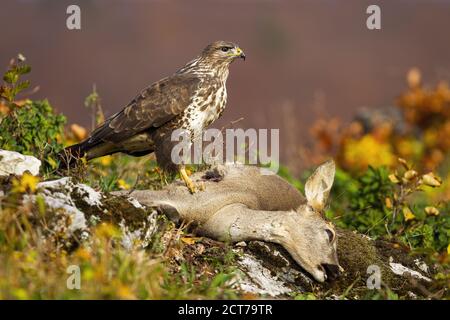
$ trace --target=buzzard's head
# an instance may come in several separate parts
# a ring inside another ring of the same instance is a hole
[[[209,61],[221,64],[227,64],[227,65],[233,61],[237,58],[241,58],[245,60],[245,55],[241,48],[240,49],[238,45],[231,42],[221,41],[217,41],[208,45],[203,51],[201,56],[205,59],[209,60]]]

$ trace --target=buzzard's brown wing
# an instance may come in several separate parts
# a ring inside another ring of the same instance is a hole
[[[141,132],[154,128],[158,128],[178,115],[187,108],[197,89],[200,80],[195,76],[187,74],[177,74],[161,80],[153,84],[145,89],[136,97],[121,111],[111,117],[102,125],[92,132],[88,142],[90,146],[106,141],[117,143]]]

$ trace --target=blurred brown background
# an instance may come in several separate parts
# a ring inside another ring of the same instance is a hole
[[[425,82],[433,83],[439,79],[450,79],[450,1],[413,0],[365,1],[360,0],[258,1],[254,0],[178,1],[97,0],[93,1],[25,0],[2,0],[0,11],[1,40],[0,45],[0,64],[6,66],[10,58],[21,52],[26,56],[33,69],[30,77],[33,85],[39,85],[40,89],[32,98],[48,98],[53,105],[68,116],[69,120],[89,127],[90,116],[83,103],[95,83],[108,116],[119,110],[144,87],[157,80],[172,73],[199,53],[208,42],[220,39],[238,42],[249,59],[232,64],[228,85],[228,104],[223,118],[213,125],[219,128],[241,117],[246,118],[236,126],[260,128],[280,128],[282,159],[286,160],[296,147],[308,141],[308,128],[317,116],[338,116],[348,121],[360,106],[382,107],[391,106],[405,87],[405,74],[413,65],[422,71]],[[366,7],[371,4],[380,4],[382,12],[382,30],[372,32],[366,28]],[[82,30],[72,32],[66,28],[66,7],[71,4],[78,4],[81,8]]]

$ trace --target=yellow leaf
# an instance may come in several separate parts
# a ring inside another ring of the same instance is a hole
[[[56,169],[58,167],[57,163],[53,158],[49,157],[48,156],[47,161],[51,167],[52,169]]]
[[[433,187],[438,187],[442,184],[442,180],[432,172],[429,173],[422,176],[422,181],[425,185]]]
[[[112,161],[112,157],[109,155],[107,156],[101,157],[100,160],[101,165],[105,166],[109,166],[110,165]]]
[[[414,220],[415,218],[415,216],[409,207],[405,206],[404,208],[403,206],[403,213],[405,220],[405,221]]]
[[[83,267],[83,272],[82,276],[84,280],[89,281],[93,279],[94,279],[95,274],[91,267],[85,267],[84,269]]]
[[[386,198],[385,199],[385,204],[386,208],[391,209],[393,207],[391,199],[388,197]]]
[[[95,233],[97,237],[102,238],[110,238],[119,236],[121,234],[118,228],[113,225],[109,223],[102,223],[95,229]]]
[[[405,172],[404,177],[407,180],[411,180],[416,177],[418,173],[414,170],[409,170]]]
[[[70,129],[74,135],[76,139],[80,141],[85,139],[87,136],[87,130],[83,127],[77,124],[72,124],[70,127]]]
[[[14,289],[13,292],[12,292],[16,299],[21,300],[25,300],[29,299],[29,298],[28,294],[25,289],[21,288],[16,288],[18,289]]]
[[[36,192],[37,186],[38,183],[40,179],[39,178],[34,176],[27,172],[25,172],[21,178],[20,179],[20,180],[15,179],[13,182],[13,191],[16,192],[24,193],[28,191],[32,192]]]
[[[427,206],[426,208],[425,206],[425,211],[428,215],[432,215],[436,216],[440,213],[438,209],[432,206]]]
[[[201,240],[203,238],[199,237],[183,237],[182,236],[181,241],[189,245],[195,244],[196,242]]]
[[[450,243],[447,248],[447,254],[449,254],[450,256]]]
[[[121,284],[120,284],[117,289],[117,296],[121,299],[136,299],[136,298],[129,287],[125,285]]]
[[[391,182],[396,184],[400,183],[400,181],[395,174],[391,174],[387,177],[389,178]]]
[[[117,182],[120,189],[124,189],[126,190],[130,189],[131,186],[124,180],[123,179],[119,179]]]
[[[82,247],[80,247],[80,248],[76,250],[75,255],[83,260],[89,260],[91,257],[90,252],[84,248]]]

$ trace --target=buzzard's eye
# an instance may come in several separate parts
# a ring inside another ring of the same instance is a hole
[[[220,49],[224,52],[228,52],[229,48],[227,47],[223,47]]]

